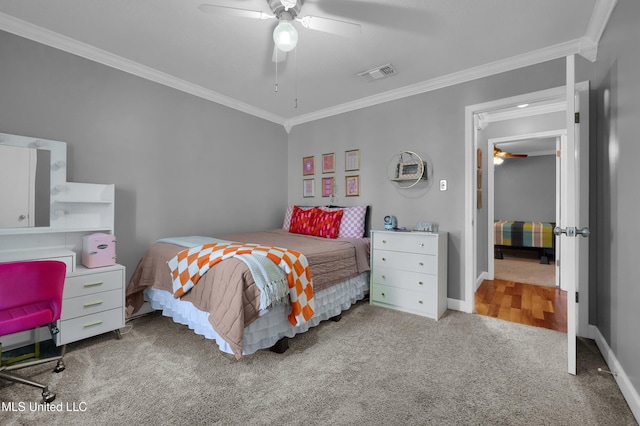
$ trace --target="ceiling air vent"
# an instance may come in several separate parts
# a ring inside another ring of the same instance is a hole
[[[394,75],[398,74],[397,70],[390,64],[386,64],[367,71],[356,74],[369,82],[385,78]]]

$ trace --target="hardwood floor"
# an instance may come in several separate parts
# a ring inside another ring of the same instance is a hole
[[[508,321],[546,328],[563,332],[567,332],[566,292],[557,288],[540,286],[500,280],[484,280],[475,295],[475,309],[477,314],[484,315]]]

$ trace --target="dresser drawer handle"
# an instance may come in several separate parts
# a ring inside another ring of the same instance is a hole
[[[102,301],[93,301],[95,302],[85,303],[84,305],[85,309],[87,307],[97,306],[95,305],[100,305],[104,302]]]
[[[381,293],[381,296],[384,297],[385,297],[385,293]]]
[[[425,284],[421,281],[420,280],[418,284],[420,285],[422,285]]]
[[[388,242],[386,240],[382,240],[382,243],[386,244]]]
[[[386,276],[385,275],[381,275],[381,276],[382,279],[386,279]]]
[[[420,242],[422,243],[419,243],[419,245],[420,247],[424,247],[424,243]]]
[[[421,300],[418,301],[419,304],[423,304],[423,301]]]
[[[85,282],[84,287],[89,287],[98,286],[103,284],[103,281],[96,281],[98,282],[86,283]]]
[[[383,256],[382,261],[386,261],[386,257],[385,259]]]
[[[424,263],[423,262],[419,262],[419,266],[424,266]]]
[[[92,323],[85,324],[84,327],[87,328],[99,325],[103,323],[103,321],[99,320],[101,321],[96,321]]]

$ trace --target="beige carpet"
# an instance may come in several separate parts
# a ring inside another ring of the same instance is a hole
[[[556,286],[555,274],[556,272],[555,261],[551,260],[549,264],[540,264],[540,259],[537,251],[526,251],[510,249],[502,249],[504,259],[494,259],[494,277],[501,280],[552,287]]]
[[[110,333],[70,345],[65,358],[67,369],[59,374],[35,366],[30,372],[40,379],[49,380],[57,395],[55,411],[36,411],[40,391],[23,385],[0,383],[0,400],[6,405],[0,416],[2,426],[47,425],[222,425],[441,425],[587,425],[638,425],[611,375],[597,371],[607,367],[593,340],[578,339],[577,377],[567,373],[566,335],[559,332],[450,310],[438,321],[374,306],[362,301],[344,314],[340,322],[328,321],[291,340],[289,351],[281,355],[262,350],[240,361],[219,352],[216,345],[158,313],[129,322],[134,327],[118,341]]]

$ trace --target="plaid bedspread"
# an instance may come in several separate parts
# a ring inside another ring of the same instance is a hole
[[[232,242],[228,243],[211,243],[198,246],[181,251],[173,258],[169,260],[168,265],[171,271],[174,297],[178,298],[186,294],[211,267],[225,259],[241,255],[249,254],[265,256],[281,268],[287,275],[289,294],[292,309],[288,317],[289,322],[294,326],[306,322],[314,313],[313,289],[311,273],[307,259],[303,254],[293,250],[250,243],[243,243]]]
[[[555,225],[553,223],[541,222],[528,222],[508,220],[498,220],[494,222],[495,234],[495,239],[494,244],[498,245],[518,247],[551,248],[554,246],[554,237],[553,230]]]

